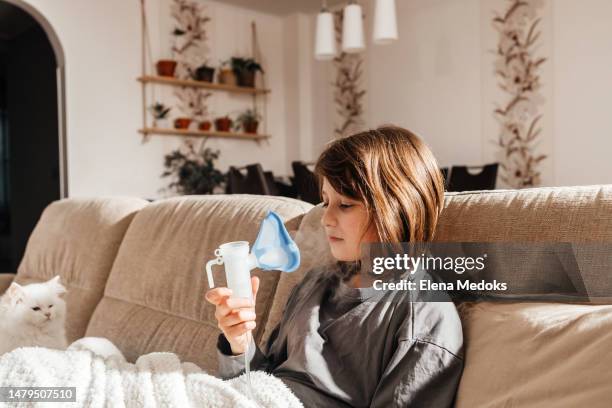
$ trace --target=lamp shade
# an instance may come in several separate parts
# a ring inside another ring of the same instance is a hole
[[[397,21],[396,16],[395,0],[376,0],[374,17],[373,40],[374,44],[387,44],[398,39]]]
[[[345,53],[356,53],[364,50],[365,48],[362,12],[361,6],[357,4],[348,4],[343,11],[342,49]]]
[[[333,16],[331,12],[324,10],[318,14],[317,18],[316,27],[315,50],[315,58],[318,60],[329,60],[334,58],[336,54],[336,42],[335,38]]]

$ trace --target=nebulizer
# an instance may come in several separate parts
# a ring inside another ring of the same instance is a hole
[[[232,297],[253,299],[251,283],[251,270],[255,268],[266,270],[279,270],[285,272],[292,272],[297,269],[300,263],[300,254],[299,249],[288,233],[279,215],[272,211],[268,211],[261,223],[259,231],[251,252],[249,252],[249,241],[235,241],[222,244],[214,252],[216,258],[208,261],[206,265],[206,271],[209,287],[215,288],[212,272],[213,265],[225,265],[227,287],[232,290]],[[247,347],[244,354],[245,362],[245,375],[251,399],[253,398],[250,376],[249,349],[251,333],[250,330],[247,334]]]

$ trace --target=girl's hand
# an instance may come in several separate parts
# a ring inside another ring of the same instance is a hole
[[[231,298],[232,291],[225,287],[220,287],[209,290],[205,295],[207,301],[216,306],[215,317],[218,322],[218,326],[221,330],[230,344],[233,355],[244,354],[249,340],[247,333],[256,327],[256,318],[255,307],[256,297],[259,286],[259,278],[252,277],[251,282],[253,293],[253,300],[242,298]]]

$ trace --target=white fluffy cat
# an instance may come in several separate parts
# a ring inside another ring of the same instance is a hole
[[[68,346],[65,332],[65,325],[66,305],[61,296],[66,293],[66,289],[60,282],[60,277],[56,276],[47,282],[30,284],[22,286],[13,282],[6,292],[0,299],[0,355],[19,347],[36,346],[59,349],[64,349]]]

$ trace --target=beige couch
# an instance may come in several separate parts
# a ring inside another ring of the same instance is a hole
[[[287,198],[243,195],[175,197],[154,202],[131,198],[66,199],[52,203],[45,209],[30,239],[15,279],[19,284],[46,280],[59,273],[69,289],[67,330],[70,342],[83,336],[103,336],[112,339],[132,362],[141,354],[156,351],[171,351],[213,373],[216,369],[215,348],[218,331],[211,306],[202,298],[208,286],[202,268],[219,244],[234,240],[254,241],[260,221],[268,209],[281,214],[302,252],[302,266],[292,274],[256,271],[262,282],[257,303],[258,322],[256,340],[263,342],[279,319],[290,290],[310,267],[332,260],[320,223],[321,209],[304,202]],[[612,345],[612,307],[557,304],[483,304],[462,310],[465,327],[466,361],[457,401],[457,406],[604,406],[603,400],[612,401],[611,358],[607,355]],[[436,236],[437,241],[483,241],[612,242],[612,186],[579,187],[503,190],[447,194],[445,208]],[[10,285],[11,275],[0,275],[0,294]],[[224,283],[221,274],[217,274],[220,285]]]

